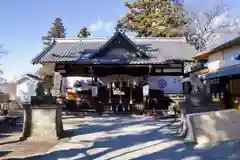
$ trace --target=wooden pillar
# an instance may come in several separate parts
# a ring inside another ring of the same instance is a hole
[[[120,78],[119,85],[119,90],[122,91],[122,80]],[[119,104],[123,105],[122,104],[122,95],[120,94]]]
[[[129,104],[128,107],[128,111],[132,110],[131,109],[132,103],[133,105],[132,98],[132,89],[133,85],[132,81],[129,80],[128,82],[129,82],[130,96]]]
[[[112,82],[109,82],[108,85],[109,96],[108,100],[109,108],[109,112],[112,111],[112,103],[111,99],[112,91]]]
[[[147,101],[147,97],[149,96],[149,83],[147,79],[147,82],[144,82],[145,85],[143,87],[143,91],[142,89],[143,93],[143,99],[142,103],[143,105],[142,104],[143,110],[144,111],[145,110]]]
[[[119,103],[116,107],[116,111],[117,113],[120,105],[122,108],[122,95],[120,93],[119,98]],[[119,90],[121,93],[122,89],[122,80],[120,78],[119,83]]]

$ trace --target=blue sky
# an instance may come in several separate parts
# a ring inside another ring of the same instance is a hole
[[[69,1],[63,0],[41,0],[37,1],[29,0],[0,0],[0,18],[1,22],[0,27],[0,44],[4,44],[4,48],[8,53],[1,60],[2,67],[4,72],[4,77],[11,79],[26,72],[32,72],[36,70],[37,66],[33,66],[30,61],[36,54],[40,52],[43,46],[42,45],[41,38],[51,26],[51,24],[56,17],[61,17],[67,30],[67,37],[74,37],[79,31],[81,27],[85,26],[90,28],[93,36],[109,36],[112,34],[115,23],[127,10],[123,5],[126,0],[73,0]],[[210,6],[209,2],[215,0],[202,0],[198,1],[194,0],[185,0],[186,7],[196,10],[203,10]],[[240,0],[227,0],[228,4],[231,8],[240,9]]]

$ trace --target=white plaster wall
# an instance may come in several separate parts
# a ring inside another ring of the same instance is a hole
[[[238,56],[240,53],[240,46],[239,46],[232,48],[224,51],[223,59],[224,59],[223,63],[223,67],[226,67],[240,64],[240,61],[239,60],[235,60],[236,56]]]
[[[208,63],[208,68],[211,72],[212,71],[219,69],[223,67],[223,53],[221,52],[217,52],[219,53],[216,53],[212,55],[209,56]]]
[[[152,89],[163,90],[165,94],[166,93],[183,93],[183,87],[181,81],[181,77],[179,76],[152,76],[150,77],[149,78],[149,85],[150,89]],[[159,82],[163,80],[165,80],[167,82],[166,87],[162,88],[159,87]]]
[[[35,91],[38,81],[34,81],[34,80],[27,79],[27,80],[20,82],[22,83],[17,84],[17,87],[16,98],[19,102],[23,103],[30,102],[31,100],[31,96],[35,96],[36,95]]]

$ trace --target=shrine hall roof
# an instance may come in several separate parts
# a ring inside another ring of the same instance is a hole
[[[148,63],[155,64],[160,63],[167,60],[193,60],[193,58],[197,53],[193,46],[187,44],[184,38],[163,38],[155,37],[141,38],[137,37],[131,38],[124,35],[128,41],[128,43],[132,45],[132,47],[137,48],[137,50],[145,55],[145,58],[138,58],[131,62],[134,64],[144,64]],[[64,62],[69,63],[78,61],[90,57],[98,52],[102,47],[107,45],[111,38],[55,38],[51,44],[40,53],[35,56],[32,61],[33,64],[42,63],[51,63]]]

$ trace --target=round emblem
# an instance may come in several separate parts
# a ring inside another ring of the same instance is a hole
[[[160,79],[158,82],[158,87],[161,88],[165,88],[167,85],[167,81],[163,79]]]

